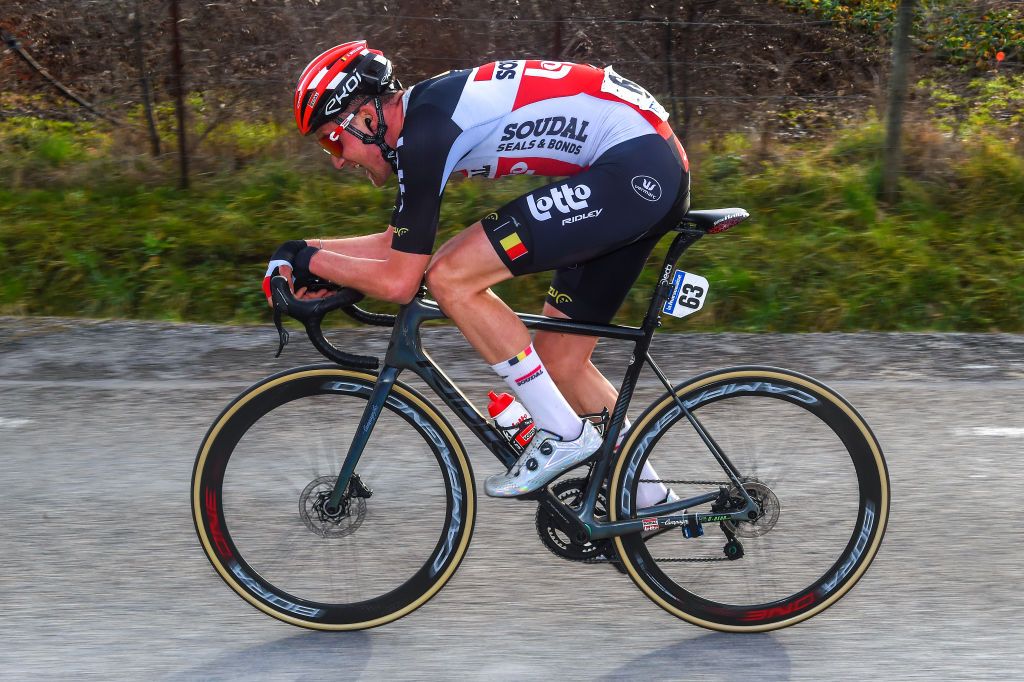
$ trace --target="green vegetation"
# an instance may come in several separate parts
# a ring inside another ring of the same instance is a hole
[[[936,127],[917,127],[912,134],[902,203],[885,208],[875,200],[880,173],[881,125],[869,120],[830,139],[755,150],[744,136],[730,136],[705,149],[693,149],[694,207],[744,206],[754,218],[731,232],[703,239],[679,264],[711,281],[710,301],[702,312],[683,321],[667,319],[667,329],[777,331],[892,330],[1024,331],[1024,220],[1018,207],[1024,192],[1024,161],[1012,144],[964,125],[956,139]],[[359,175],[341,181],[311,143],[300,157],[257,151],[277,134],[272,126],[222,126],[209,136],[220,158],[245,159],[196,178],[191,192],[176,191],[171,161],[154,161],[135,152],[125,157],[124,144],[94,125],[9,119],[0,123],[0,256],[6,267],[0,286],[0,313],[105,316],[220,322],[265,322],[271,317],[258,289],[268,256],[279,242],[290,238],[364,233],[382,228],[391,211],[394,189],[376,190]],[[443,204],[441,241],[543,179],[519,177],[496,182],[452,181]],[[498,290],[515,308],[537,311],[547,286],[547,277],[533,276],[505,284]],[[617,319],[628,324],[639,320],[657,273],[650,266]]]
[[[915,37],[923,49],[936,51],[951,63],[988,69],[996,64],[1001,52],[1003,59],[1019,61],[1024,53],[1024,17],[1020,10],[979,8],[964,0],[919,0],[915,31]],[[785,7],[833,21],[841,28],[859,30],[867,33],[890,32],[895,21],[899,0],[776,0]]]
[[[930,112],[939,127],[957,137],[962,135],[997,134],[1019,139],[1024,131],[1024,75],[997,75],[972,79],[968,84],[959,86],[956,91],[950,86],[934,79],[924,79],[918,83],[918,89],[931,103]]]

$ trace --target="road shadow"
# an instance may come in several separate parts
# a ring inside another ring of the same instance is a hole
[[[327,670],[331,678],[358,679],[362,674],[371,655],[371,637],[363,632],[316,632],[304,633],[225,654],[188,670],[177,672],[162,679],[180,682],[188,680],[265,679],[290,679],[314,677]]]
[[[791,674],[791,661],[783,645],[769,634],[740,635],[714,632],[696,638],[679,641],[668,646],[639,655],[597,679],[604,680],[721,680],[756,679],[760,682],[789,679]]]

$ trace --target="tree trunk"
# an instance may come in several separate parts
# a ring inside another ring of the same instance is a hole
[[[183,72],[179,26],[180,15],[179,8],[179,0],[170,0],[171,31],[172,37],[172,78],[175,97],[176,114],[177,118],[178,144],[180,170],[179,189],[188,189],[189,185],[188,170],[188,153],[186,143],[186,114],[184,100]]]
[[[148,74],[146,68],[142,42],[141,19],[142,4],[140,0],[135,0],[134,11],[132,17],[132,29],[134,44],[134,55],[139,75],[140,84],[142,92],[142,102],[147,123],[151,146],[151,152],[154,157],[158,157],[160,153],[160,140],[156,127],[152,104],[152,96]]]
[[[898,196],[899,178],[902,171],[902,129],[904,106],[907,90],[910,37],[916,0],[900,0],[893,44],[893,52],[892,71],[890,77],[887,113],[886,138],[884,156],[882,193],[885,201],[891,204],[895,202]]]

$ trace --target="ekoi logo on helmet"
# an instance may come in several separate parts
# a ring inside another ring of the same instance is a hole
[[[327,101],[324,110],[324,115],[331,116],[342,111],[348,103],[351,96],[356,90],[362,81],[362,74],[358,71],[351,74],[344,84],[337,88],[333,97]]]

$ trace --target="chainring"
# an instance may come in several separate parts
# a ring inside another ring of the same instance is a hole
[[[753,521],[742,521],[737,523],[732,521],[724,521],[723,525],[734,534],[741,537],[759,537],[766,534],[774,528],[779,518],[781,509],[780,503],[777,497],[766,484],[753,480],[745,480],[742,485],[750,497],[760,508],[761,514]],[[728,493],[731,498],[738,498],[742,500],[739,489],[733,484]]]
[[[337,481],[337,476],[323,476],[315,479],[301,492],[299,503],[299,513],[306,527],[315,534],[325,538],[343,537],[353,533],[362,523],[366,514],[366,500],[362,497],[353,497],[347,492],[342,502],[343,512],[334,517],[325,512],[324,505],[329,499]]]
[[[547,511],[544,506],[540,506],[537,511],[536,520],[537,531],[543,544],[553,553],[565,559],[573,561],[585,561],[599,558],[614,551],[610,540],[589,541],[584,543],[577,542],[572,535],[559,525],[556,518]],[[583,499],[588,478],[573,478],[560,481],[551,486],[551,491],[559,501],[573,509],[578,509]],[[595,509],[595,516],[608,516],[608,508],[606,492],[602,489],[598,494]]]

